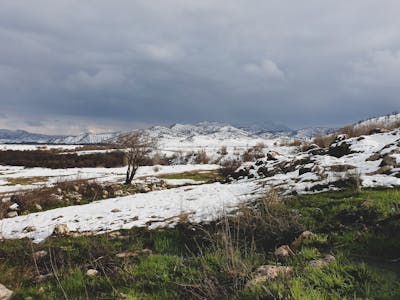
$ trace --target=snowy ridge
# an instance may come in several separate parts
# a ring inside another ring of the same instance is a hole
[[[355,123],[355,128],[365,126],[378,126],[376,127],[383,126],[388,126],[396,123],[400,123],[400,113],[395,113],[387,115],[368,119],[364,121],[361,121],[356,124]]]

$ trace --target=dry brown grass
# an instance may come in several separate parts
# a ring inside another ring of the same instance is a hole
[[[361,124],[349,125],[344,127],[340,129],[336,132],[332,134],[323,136],[318,136],[314,138],[313,142],[319,146],[325,148],[330,146],[334,141],[337,135],[341,134],[345,134],[348,138],[357,137],[364,135],[369,135],[380,131],[378,130],[384,131],[388,131],[393,130],[400,127],[400,121],[399,121],[388,124],[384,122],[373,122],[366,124]]]

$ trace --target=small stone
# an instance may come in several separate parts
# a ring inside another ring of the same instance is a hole
[[[13,204],[9,206],[9,210],[13,211],[17,211],[19,209],[19,205],[17,203],[13,203]]]
[[[23,231],[26,232],[31,232],[36,231],[36,227],[34,226],[28,226],[24,228]]]
[[[35,252],[33,255],[36,261],[37,260],[41,259],[47,256],[48,254],[48,252],[44,250],[40,250],[40,251]]]
[[[35,204],[35,209],[40,211],[43,210],[42,206],[39,204]]]
[[[294,255],[294,253],[290,248],[288,245],[284,245],[282,246],[281,246],[275,250],[274,255],[280,257],[288,257],[292,255]]]
[[[99,272],[95,269],[90,269],[88,270],[87,270],[86,274],[88,275],[86,276],[93,277],[97,276]]]
[[[6,215],[7,218],[11,218],[19,216],[17,215],[19,214],[15,211],[10,211],[12,212],[8,212]]]
[[[119,258],[126,258],[135,257],[139,255],[135,252],[124,252],[116,254],[116,257]]]
[[[295,239],[292,244],[293,247],[296,248],[300,246],[304,240],[312,239],[315,235],[315,234],[310,231],[305,231],[301,233],[298,238]]]
[[[0,299],[3,300],[7,300],[12,299],[14,292],[10,290],[5,287],[4,285],[0,284]]]
[[[326,255],[325,257],[321,259],[315,260],[310,261],[310,265],[319,268],[321,268],[335,261],[336,260],[334,256],[330,255]]]
[[[11,197],[3,197],[1,200],[1,202],[6,203],[6,202],[10,202],[11,201]]]
[[[119,209],[112,209],[111,212],[115,213],[120,212],[122,211]]]
[[[40,283],[45,281],[49,278],[53,276],[53,274],[51,273],[50,273],[43,275],[39,275],[34,278],[34,280],[36,283]]]
[[[117,196],[123,196],[124,193],[123,190],[118,190],[114,192],[114,195]]]
[[[290,277],[293,273],[293,268],[289,266],[262,265],[264,266],[261,266],[255,271],[253,279],[249,281],[246,285],[249,288],[251,288],[268,281],[274,280],[280,276]]]
[[[67,225],[68,224],[57,224],[54,229],[54,231],[53,233],[57,236],[59,236],[68,235],[70,231]]]

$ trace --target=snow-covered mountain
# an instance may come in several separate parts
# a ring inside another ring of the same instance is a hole
[[[53,136],[41,134],[32,133],[22,130],[14,130],[0,129],[0,143],[48,143],[52,139],[60,139],[65,138],[62,136]]]
[[[171,126],[154,126],[143,130],[150,135],[158,139],[164,143],[192,143],[198,140],[200,144],[215,141],[240,141],[243,145],[248,144],[252,144],[254,141],[284,137],[289,137],[301,139],[306,139],[316,135],[328,133],[333,129],[325,128],[308,128],[299,130],[295,130],[282,126],[271,127],[270,123],[267,127],[259,126],[239,127],[217,122],[201,122],[194,124],[175,124]],[[0,130],[0,143],[28,143],[51,144],[93,144],[115,142],[120,135],[125,132],[97,133],[85,133],[75,136],[58,136],[30,133],[26,131],[18,130]]]

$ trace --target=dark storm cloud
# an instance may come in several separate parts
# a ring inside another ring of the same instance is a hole
[[[0,116],[0,127],[19,127],[34,126],[44,132],[129,128],[154,124],[215,120],[238,124],[261,123],[266,120],[272,120],[295,127],[318,125],[337,125],[366,117],[399,109],[400,75],[400,21],[397,15],[400,5],[398,1],[349,0],[344,2],[311,0],[306,2],[280,1],[193,1],[189,0],[149,1],[88,1],[68,0],[6,1],[0,5],[0,102],[2,111],[8,118]]]

